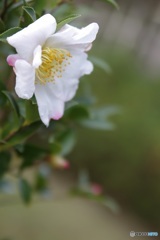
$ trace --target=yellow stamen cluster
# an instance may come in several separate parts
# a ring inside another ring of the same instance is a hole
[[[69,51],[68,51],[64,49],[52,48],[47,47],[42,50],[42,63],[36,71],[36,74],[37,78],[36,83],[46,84],[48,82],[54,82],[55,80],[55,78],[61,78],[62,76],[62,74],[65,70],[66,66],[70,64],[69,59],[70,58],[72,57]]]

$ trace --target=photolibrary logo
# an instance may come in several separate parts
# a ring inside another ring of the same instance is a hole
[[[141,236],[158,236],[158,232],[137,232],[131,231],[130,233],[130,237]]]

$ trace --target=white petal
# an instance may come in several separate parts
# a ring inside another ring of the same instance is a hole
[[[68,101],[72,99],[75,95],[76,92],[78,88],[79,82],[78,78],[72,78],[72,79],[70,78],[68,79],[64,77],[62,78],[57,81],[56,82],[53,86],[53,91],[56,96],[60,99],[64,101]]]
[[[31,63],[33,56],[33,52],[35,48],[39,45],[43,45],[46,40],[49,36],[55,32],[56,26],[56,22],[55,18],[51,15],[50,14],[46,14],[31,24],[27,27],[10,37],[7,38],[8,43],[13,46],[16,50],[20,57]]]
[[[48,38],[45,44],[46,46],[51,47],[64,47],[64,48],[68,46],[76,47],[83,50],[83,51],[86,50],[90,49],[92,45],[91,44],[95,39],[98,31],[99,29],[99,27],[97,23],[92,23],[87,26],[81,29],[79,29],[70,25],[67,25],[67,24],[59,31],[52,36]]]
[[[53,87],[53,91],[55,95],[59,98],[64,101],[68,101],[72,99],[74,96],[78,87],[79,82],[79,78],[85,74],[89,74],[92,72],[93,68],[93,66],[91,62],[87,60],[87,54],[80,51],[72,51],[71,53],[72,57],[70,60],[70,64],[68,65],[63,73],[62,78],[59,78],[55,79],[55,83]]]
[[[54,94],[52,90],[53,84],[52,82],[52,88],[51,86],[51,85],[47,83],[46,85],[36,84],[35,94],[38,105],[39,114],[41,119],[46,126],[50,125],[49,124],[50,119],[58,120],[59,119],[63,116],[64,110],[64,101],[61,100],[57,98]]]
[[[33,61],[32,66],[36,68],[38,68],[42,63],[41,54],[42,56],[42,48],[39,44],[34,51],[33,56]]]
[[[14,72],[15,70],[16,78],[16,83],[15,90],[17,94],[20,98],[26,99],[30,99],[32,97],[35,90],[35,71],[33,67],[30,64],[23,60],[17,60],[15,63]]]

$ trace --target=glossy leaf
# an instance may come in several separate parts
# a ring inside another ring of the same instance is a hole
[[[58,30],[66,24],[70,23],[72,21],[81,16],[80,14],[73,14],[69,16],[61,21],[57,24],[57,28]]]
[[[0,34],[0,41],[6,43],[7,43],[7,42],[6,38],[16,33],[22,29],[19,27],[13,27],[15,28],[11,28],[4,32]]]

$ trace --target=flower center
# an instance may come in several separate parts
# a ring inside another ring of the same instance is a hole
[[[36,74],[37,78],[36,83],[46,84],[48,82],[54,82],[55,80],[55,78],[61,78],[62,76],[62,74],[65,70],[66,66],[70,64],[69,59],[70,58],[72,57],[69,51],[68,51],[64,49],[52,48],[47,47],[42,50],[42,63],[36,71]]]

